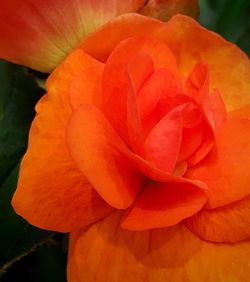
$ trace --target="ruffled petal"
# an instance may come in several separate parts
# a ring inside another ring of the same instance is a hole
[[[0,1],[0,35],[1,39],[0,52],[0,57],[16,63],[25,65],[40,71],[49,72],[54,69],[77,44],[87,35],[111,19],[124,13],[131,12],[135,12],[144,5],[145,0],[130,0],[126,1],[108,0],[73,0],[69,1],[65,0],[27,0],[23,1],[15,0],[9,1]]]
[[[203,239],[214,242],[222,242],[235,243],[239,241],[245,240],[250,238],[250,220],[249,216],[250,212],[250,196],[248,196],[241,200],[226,206],[214,209],[208,210],[203,210],[193,216],[185,221],[186,226],[195,234]]]
[[[153,184],[147,184],[144,186],[142,191],[137,198],[133,206],[126,212],[121,224],[122,227],[129,230],[138,231],[156,228],[172,226],[178,223],[182,220],[198,212],[206,202],[206,196],[203,190],[202,190],[196,186],[186,183],[157,183]]]
[[[243,117],[240,109],[234,112],[228,114],[228,120],[215,133],[215,146],[209,155],[198,165],[187,171],[185,177],[198,179],[207,184],[208,188],[207,192],[208,198],[207,208],[214,208],[232,203],[241,199],[250,194],[250,173],[249,175],[250,159],[249,157],[250,153],[250,105],[243,110],[245,114]]]
[[[182,139],[182,125],[181,114],[181,106],[174,109],[165,115],[156,125],[152,130],[146,140],[144,145],[145,155],[145,159],[156,166],[160,170],[171,173],[173,172],[177,162],[180,150],[181,143]]]
[[[181,15],[173,16],[166,24],[162,22],[135,14],[127,14],[119,17],[105,25],[82,42],[80,47],[95,58],[105,61],[120,41],[133,36],[146,36],[152,39],[158,40],[168,45],[176,57],[176,60],[183,75],[187,76],[195,65],[199,62],[204,62],[209,65],[211,77],[210,89],[219,89],[228,111],[241,107],[242,105],[250,103],[250,62],[248,57],[235,45],[225,40],[220,36],[204,28],[191,18]]]
[[[104,281],[115,282],[127,282],[125,281],[138,282],[169,281],[173,282],[188,281],[197,282],[204,281],[208,282],[223,281],[248,282],[250,275],[249,259],[250,247],[250,242],[244,242],[236,244],[213,244],[200,239],[182,225],[181,224],[174,227],[145,231],[136,232],[127,231],[119,227],[121,215],[115,214],[95,224],[86,230],[81,230],[71,233],[68,266],[68,282],[83,281],[91,281],[100,282]]]
[[[123,142],[114,130],[111,125],[102,112],[92,105],[85,104],[81,106],[73,115],[68,124],[67,129],[67,139],[70,151],[79,168],[84,174],[94,188],[107,203],[116,208],[120,209],[124,209],[132,204],[144,181],[144,177],[137,171],[118,149],[122,148],[126,148]]]
[[[86,55],[80,50],[75,50],[67,59],[52,75],[49,79],[47,86],[48,92],[40,101],[37,106],[37,115],[32,125],[29,138],[29,146],[21,165],[18,186],[13,198],[12,203],[16,212],[34,225],[46,229],[67,232],[91,223],[105,216],[111,212],[112,208],[103,201],[87,181],[84,175],[77,167],[69,152],[65,138],[65,129],[72,112],[69,101],[68,92],[70,84],[75,76],[89,66],[99,65],[100,63]]]
[[[139,112],[137,97],[137,93],[144,83],[150,77],[154,70],[154,65],[152,60],[150,56],[142,54],[139,54],[129,63],[126,71],[128,80],[127,106],[127,126],[130,144],[134,151],[144,155],[143,149],[143,145],[145,140],[145,136],[144,131],[142,127],[141,118]]]
[[[129,65],[131,70],[134,59],[141,54],[151,57],[155,69],[162,68],[166,68],[173,71],[176,75],[178,72],[175,60],[173,55],[167,46],[161,42],[140,37],[130,38],[123,41],[117,46],[110,56],[104,68],[103,81],[104,105],[104,112],[118,133],[127,144],[129,144],[129,139],[127,129],[127,102],[128,86],[127,69]]]

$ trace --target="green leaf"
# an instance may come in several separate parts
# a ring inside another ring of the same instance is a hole
[[[36,103],[41,96],[42,92],[35,82],[33,77],[28,73],[26,69],[0,60],[0,255],[0,273],[4,273],[9,266],[27,254],[33,251],[35,247],[41,244],[49,238],[53,233],[35,228],[30,225],[23,219],[16,215],[11,205],[11,199],[16,187],[20,160],[26,149],[28,137],[28,132],[35,113],[34,108]]]
[[[0,189],[0,211],[1,209],[0,218],[0,255],[0,274],[4,273],[9,266],[16,261],[34,250],[34,248],[43,243],[49,238],[51,237],[53,233],[33,227],[20,217],[16,215],[11,205],[11,198],[16,186],[18,175],[19,166],[17,166],[10,175]]]
[[[248,0],[200,0],[200,5],[201,9],[200,16],[200,23],[206,27],[215,31],[219,33],[224,37],[229,40],[235,43],[245,51],[250,56],[249,43],[250,39],[249,35],[250,23],[250,1]]]
[[[27,145],[28,133],[31,123],[35,113],[34,108],[36,103],[41,96],[42,92],[31,75],[29,75],[26,69],[0,60],[0,183],[2,183],[12,169],[16,166],[17,162],[24,153]]]
[[[67,258],[66,254],[62,249],[62,243],[55,240],[51,240],[44,245],[38,248],[36,255],[37,262],[36,265],[36,282],[66,282],[66,270]]]

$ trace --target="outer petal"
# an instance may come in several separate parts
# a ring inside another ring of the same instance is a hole
[[[208,63],[210,69],[211,79],[211,87],[220,91],[228,111],[236,109],[245,104],[250,103],[250,62],[248,57],[236,46],[228,42],[218,35],[202,27],[196,22],[190,18],[181,15],[175,16],[168,22],[164,23],[148,18],[134,14],[127,14],[119,17],[104,26],[84,40],[79,46],[88,53],[97,58],[105,61],[111,52],[120,41],[129,37],[138,35],[145,36],[164,42],[170,47],[177,59],[177,62],[183,74],[187,76],[195,64],[201,61]]]
[[[138,231],[175,225],[185,218],[189,217],[199,211],[206,202],[206,196],[204,192],[196,186],[185,183],[156,183],[154,184],[149,184],[144,186],[142,191],[137,198],[134,205],[127,212],[122,220],[122,227],[129,230],[136,230]]]
[[[250,247],[250,243],[246,242],[237,244],[214,244],[201,240],[193,234],[182,225],[178,225],[174,227],[142,232],[131,232],[119,228],[120,215],[115,214],[91,226],[88,230],[84,230],[71,233],[69,258],[68,267],[68,282],[75,282],[96,281],[123,282],[127,281],[136,282],[146,282],[165,281],[178,282],[187,281],[198,282],[203,281],[210,282],[221,281],[248,282],[250,275],[249,259]]]
[[[186,225],[190,230],[203,239],[214,242],[229,242],[233,243],[250,238],[250,220],[249,216],[250,212],[250,196],[247,197],[237,202],[231,204],[227,206],[215,209],[209,210],[203,210],[196,214],[192,217],[186,220]]]
[[[154,17],[164,21],[168,20],[172,15],[179,14],[184,14],[197,18],[199,13],[199,5],[198,0],[148,0],[145,6],[139,11],[142,15]]]
[[[0,57],[45,72],[49,72],[57,66],[64,58],[70,50],[75,47],[85,36],[116,16],[128,12],[135,12],[144,4],[145,0],[128,0],[124,1],[114,0],[50,0],[27,0],[23,1],[17,0],[8,1],[0,0],[0,36],[1,40],[0,51]]]
[[[250,153],[250,105],[248,105],[248,114],[245,106],[244,110],[246,116],[242,116],[241,109],[228,114],[228,119],[223,125],[215,134],[216,145],[209,155],[197,166],[187,171],[186,176],[189,178],[199,179],[208,185],[207,196],[208,194],[208,199],[207,208],[214,208],[228,204],[241,199],[250,194],[250,173],[249,175],[250,159],[249,157]]]
[[[17,213],[25,218],[32,224],[42,228],[66,232],[80,227],[93,222],[105,216],[113,210],[99,196],[92,188],[82,173],[78,169],[69,152],[65,138],[65,131],[68,120],[72,113],[69,101],[68,92],[70,83],[77,74],[81,72],[87,67],[96,65],[99,69],[99,63],[83,53],[81,50],[75,50],[67,59],[51,76],[47,85],[48,92],[37,105],[37,115],[34,121],[30,132],[29,145],[28,150],[21,164],[18,186],[13,199],[12,203]]]
[[[115,208],[124,209],[131,205],[135,198],[144,181],[144,178],[116,148],[125,147],[124,143],[113,129],[111,125],[104,115],[97,108],[92,105],[83,105],[75,112],[68,125],[67,132],[67,138],[70,151],[79,168],[86,176],[89,181],[105,201]]]

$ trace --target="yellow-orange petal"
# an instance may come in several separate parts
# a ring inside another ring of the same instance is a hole
[[[71,83],[75,76],[90,66],[101,64],[79,50],[75,50],[65,61],[50,77],[47,84],[48,94],[43,97],[39,102],[36,108],[37,114],[32,125],[29,137],[29,146],[21,165],[18,186],[13,198],[12,204],[16,212],[34,225],[46,229],[67,232],[91,223],[105,216],[111,212],[112,208],[103,201],[87,181],[84,175],[77,167],[69,152],[65,138],[65,132],[67,123],[72,113],[69,101],[69,88]]]
[[[115,213],[104,220],[92,225],[89,229],[72,232],[70,236],[70,244],[68,266],[68,282],[90,281],[101,282],[105,281],[114,282],[155,282],[161,281],[182,282],[186,281],[199,282],[203,281],[210,282],[224,281],[227,282],[248,282],[250,275],[249,259],[250,247],[250,242],[244,242],[236,244],[214,244],[201,240],[181,224],[174,227],[136,232],[127,231],[119,227],[121,215]]]
[[[219,90],[222,96],[228,111],[234,110],[245,104],[250,103],[250,62],[248,57],[235,45],[225,40],[219,35],[204,28],[191,18],[181,15],[174,16],[166,23],[162,22],[135,14],[127,14],[116,18],[85,39],[80,45],[81,48],[93,56],[103,61],[107,59],[110,54],[120,41],[133,36],[144,36],[161,41],[168,45],[176,57],[178,65],[183,75],[187,76],[196,63],[202,61],[209,65],[211,76],[211,89],[215,88]]]
[[[1,40],[0,49],[0,57],[16,63],[25,65],[40,71],[49,72],[53,70],[65,57],[68,53],[76,47],[78,43],[90,33],[96,30],[97,28],[115,17],[124,13],[135,12],[144,4],[145,0],[128,0],[124,1],[116,0],[55,0],[27,0],[23,1],[15,0],[8,1],[0,0],[0,36]]]
[[[149,16],[165,21],[166,21],[176,14],[185,14],[192,17],[197,18],[199,14],[199,5],[198,0],[148,0],[146,4],[139,11],[142,15]]]
[[[79,168],[84,174],[93,187],[107,203],[116,208],[121,209],[126,208],[132,204],[145,179],[131,164],[117,148],[121,147],[125,147],[125,145],[110,123],[103,114],[103,113],[91,104],[86,104],[79,107],[70,120],[67,127],[67,140],[70,151]]]
[[[139,231],[157,228],[172,226],[178,223],[182,220],[198,212],[206,202],[206,196],[203,190],[189,183],[156,183],[145,185],[135,201],[134,205],[126,212],[122,220],[121,226],[126,229],[134,231]]]
[[[239,241],[245,240],[250,238],[250,196],[248,196],[243,199],[226,206],[214,209],[208,210],[203,210],[199,212],[185,221],[186,226],[195,234],[203,239],[214,242],[222,242],[235,243]]]
[[[227,120],[215,133],[215,145],[210,153],[201,163],[187,171],[185,177],[198,179],[207,184],[208,188],[207,192],[208,200],[206,207],[209,208],[214,208],[232,203],[241,199],[250,194],[250,173],[249,175],[250,159],[249,157],[250,153],[250,105],[248,105],[248,115],[247,112],[246,107],[243,109],[246,115],[242,117],[241,109],[228,114]]]

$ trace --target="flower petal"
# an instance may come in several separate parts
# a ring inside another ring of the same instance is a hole
[[[29,138],[29,146],[21,165],[18,186],[13,198],[12,203],[16,212],[27,220],[32,224],[41,228],[63,232],[67,232],[91,223],[105,216],[111,212],[112,208],[103,201],[87,181],[84,175],[79,171],[70,154],[65,139],[65,129],[69,118],[72,113],[69,101],[68,92],[69,86],[74,76],[90,65],[99,64],[98,62],[86,55],[80,50],[76,50],[65,61],[52,75],[49,79],[47,86],[48,92],[40,101],[37,106],[37,115],[32,125]]]
[[[83,281],[91,281],[100,282],[104,281],[115,282],[120,282],[169,281],[173,282],[188,281],[197,282],[204,281],[208,282],[223,281],[248,282],[250,275],[249,259],[250,247],[250,242],[244,242],[236,244],[213,244],[200,239],[181,224],[174,227],[153,230],[147,231],[133,232],[125,230],[119,227],[121,214],[115,214],[93,225],[88,230],[81,230],[71,233],[70,238],[70,243],[68,267],[68,282]]]
[[[129,230],[138,231],[175,225],[185,218],[189,217],[199,211],[206,202],[206,196],[203,190],[202,190],[196,186],[186,183],[156,183],[154,184],[149,184],[144,186],[142,191],[138,196],[133,206],[126,212],[121,224],[122,227]]]
[[[77,110],[80,105],[88,103],[94,103],[97,107],[101,107],[102,103],[102,92],[101,85],[103,70],[103,64],[99,63],[98,64],[88,67],[81,71],[73,80],[70,86],[69,93],[70,103],[73,111]]]
[[[117,46],[110,56],[104,68],[103,81],[104,105],[104,110],[105,114],[108,118],[117,132],[128,145],[129,143],[129,139],[127,129],[127,100],[128,86],[127,69],[140,54],[143,54],[151,58],[155,68],[166,68],[171,70],[175,73],[178,73],[175,60],[173,55],[167,46],[161,42],[140,37],[133,38],[130,38],[123,41]],[[149,69],[150,65],[148,65]]]
[[[216,143],[215,147],[207,157],[198,165],[187,171],[186,177],[198,179],[202,181],[208,185],[207,196],[208,194],[208,199],[207,208],[214,208],[232,203],[233,202],[241,199],[250,194],[250,173],[249,175],[250,159],[249,157],[250,153],[250,104],[248,110],[244,109],[245,116],[242,116],[241,109],[228,114],[228,120],[215,133],[215,139]]]
[[[248,57],[235,45],[225,40],[219,35],[204,28],[191,18],[184,16],[178,15],[173,17],[162,30],[159,36],[171,49],[175,55],[179,67],[183,74],[187,76],[195,65],[200,62],[208,63],[210,75],[210,89],[219,89],[228,112],[240,107],[245,104],[250,103],[250,82],[249,78],[250,74],[250,62]]]
[[[177,95],[183,92],[182,91],[181,82],[169,71],[163,68],[159,68],[161,69],[156,70],[142,86],[138,93],[138,105],[144,130],[147,136],[152,129],[165,115],[169,111],[173,108],[178,106],[181,104],[186,102],[184,98],[182,99],[183,95]]]
[[[27,0],[23,1],[15,0],[9,1],[0,1],[0,35],[1,39],[0,52],[0,57],[19,64],[23,64],[32,68],[45,72],[49,72],[55,68],[65,57],[85,36],[94,31],[100,26],[118,15],[129,12],[135,12],[144,4],[145,0],[131,0],[127,1],[109,0],[73,0],[69,1],[65,0]]]
[[[250,196],[248,196],[241,200],[226,206],[214,209],[208,210],[203,210],[193,216],[185,221],[186,226],[193,232],[197,235],[203,239],[214,242],[222,242],[235,243],[239,241],[249,239],[250,237],[250,220],[249,216],[250,212]]]
[[[88,180],[104,200],[113,207],[120,209],[124,209],[131,205],[135,198],[144,181],[144,177],[134,168],[117,148],[126,146],[114,130],[109,122],[103,114],[97,108],[90,104],[86,104],[81,106],[73,115],[68,125],[67,132],[67,138],[70,151],[79,168],[84,174]]]
[[[166,24],[158,21],[135,14],[128,14],[118,17],[101,28],[83,41],[79,47],[96,58],[105,61],[113,50],[121,40],[134,36],[144,36],[161,41],[168,45],[176,57],[178,65],[182,73],[187,77],[195,64],[202,61],[209,65],[211,77],[211,88],[219,90],[225,103],[228,112],[250,102],[250,62],[248,57],[235,45],[225,40],[220,36],[204,28],[191,18],[180,15],[173,16]]]
[[[130,142],[131,148],[132,146],[134,152],[137,152],[144,156],[143,146],[145,139],[145,135],[142,127],[141,120],[139,113],[137,97],[137,93],[147,79],[150,77],[154,70],[154,65],[152,60],[150,56],[142,54],[138,54],[129,64],[127,68],[128,87],[127,98],[127,126]]]
[[[161,20],[166,21],[176,14],[184,14],[197,18],[199,14],[199,5],[198,0],[148,0],[145,6],[139,11],[142,15],[149,16],[160,19]]]
[[[181,106],[174,109],[165,115],[156,125],[152,130],[146,140],[144,145],[145,155],[145,159],[156,166],[160,170],[171,173],[173,172],[177,162],[180,150],[181,143],[182,139],[182,123],[181,116],[182,106]]]

